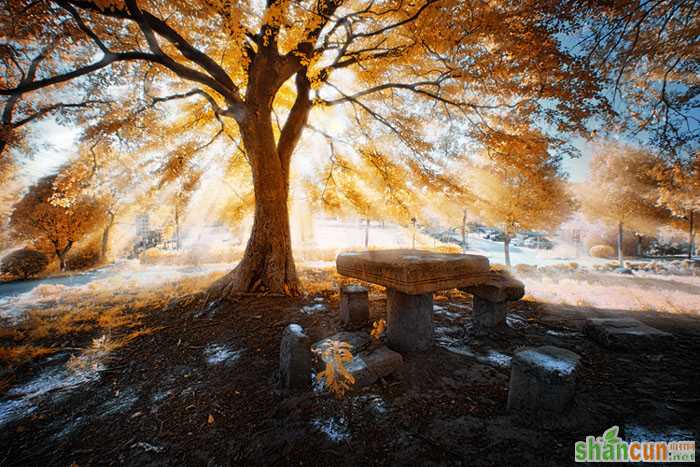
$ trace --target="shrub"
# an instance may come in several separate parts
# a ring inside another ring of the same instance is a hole
[[[615,256],[615,249],[608,245],[596,245],[591,248],[589,252],[590,256],[598,258],[610,258]]]
[[[47,257],[42,253],[32,249],[24,248],[15,251],[5,256],[0,264],[0,272],[25,279],[29,277],[37,274],[45,269],[49,262]]]
[[[93,240],[91,241],[71,250],[68,254],[66,260],[66,266],[67,270],[81,270],[93,267],[99,264],[101,260],[101,246],[99,241]]]
[[[518,274],[535,274],[537,271],[537,267],[532,265],[526,264],[518,264],[513,267],[514,271]]]

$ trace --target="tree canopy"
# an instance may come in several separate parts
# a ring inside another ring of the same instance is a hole
[[[666,24],[645,19],[662,14],[653,5],[628,3],[628,9],[591,2],[487,2],[448,0],[403,1],[286,0],[259,2],[132,0],[21,0],[4,3],[0,19],[4,34],[0,60],[5,72],[0,87],[4,99],[3,144],[20,145],[23,124],[46,114],[57,114],[82,126],[84,143],[112,145],[120,152],[141,153],[165,183],[219,166],[222,174],[245,173],[254,199],[255,220],[246,252],[238,268],[219,282],[219,293],[258,290],[291,293],[300,291],[291,250],[287,203],[291,183],[305,177],[307,186],[328,186],[365,195],[354,183],[365,180],[352,174],[391,167],[392,177],[378,180],[410,182],[417,192],[427,186],[436,193],[470,196],[447,169],[447,159],[477,150],[491,149],[514,129],[535,124],[550,140],[550,151],[564,153],[572,151],[561,136],[566,133],[588,135],[594,117],[612,115],[604,87],[615,70],[629,71],[627,64],[652,56],[617,23],[634,12],[638,32],[673,31],[688,38],[689,27],[677,24],[687,8],[675,1],[666,13]],[[319,136],[335,145],[327,160],[316,160],[305,151],[297,157],[308,158],[316,169],[309,174],[296,173],[291,160],[296,148]],[[688,70],[694,59],[689,50],[682,53],[682,69]],[[373,202],[356,195],[352,203],[361,211]],[[628,56],[623,67],[614,68],[611,56]],[[392,196],[388,188],[374,187],[366,192]],[[571,45],[571,38],[583,38],[581,51]],[[346,177],[335,182],[340,160]],[[436,141],[452,140],[446,152]],[[237,195],[240,200],[250,199],[246,192]]]

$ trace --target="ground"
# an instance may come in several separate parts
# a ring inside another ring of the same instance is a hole
[[[304,272],[305,280],[316,284],[304,298],[240,296],[238,300],[203,305],[206,297],[196,293],[174,298],[168,305],[145,310],[140,325],[149,330],[110,353],[101,352],[102,340],[92,344],[93,351],[83,351],[99,333],[79,333],[61,338],[60,351],[13,369],[0,397],[0,465],[474,465],[515,464],[558,465],[572,463],[574,442],[619,424],[623,438],[697,439],[700,432],[700,400],[695,379],[700,369],[700,317],[695,313],[674,313],[649,309],[605,309],[584,304],[543,303],[529,296],[511,305],[506,327],[490,337],[470,337],[471,297],[455,291],[434,296],[435,347],[429,352],[404,355],[404,367],[397,373],[368,388],[353,391],[340,400],[320,390],[297,395],[279,392],[276,377],[282,329],[292,321],[301,324],[315,341],[339,330],[337,277],[327,270]],[[510,356],[524,346],[550,344],[573,350],[583,357],[574,403],[563,415],[539,419],[506,411]],[[582,326],[586,316],[630,315],[675,337],[650,348],[631,351],[607,350],[583,335]],[[385,301],[382,289],[373,287],[369,296],[372,320],[384,318]],[[591,283],[617,277],[610,274],[590,274]],[[534,284],[547,283],[547,277],[535,276],[525,279]],[[117,340],[125,331],[116,331],[104,339]],[[667,279],[659,287],[675,282]]]

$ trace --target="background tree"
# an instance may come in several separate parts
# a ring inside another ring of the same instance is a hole
[[[100,227],[104,221],[105,209],[97,199],[87,196],[82,196],[75,199],[69,204],[61,204],[55,197],[54,183],[57,176],[50,176],[41,179],[33,186],[15,206],[10,221],[10,225],[18,237],[34,241],[46,240],[50,243],[53,251],[59,259],[61,272],[65,270],[65,259],[66,255],[73,245],[88,233]]]
[[[25,279],[37,274],[44,270],[48,264],[48,258],[42,253],[38,251],[26,248],[22,248],[14,251],[4,256],[0,262],[0,272]]]
[[[632,146],[610,141],[597,145],[590,164],[590,178],[582,187],[581,200],[583,213],[591,220],[600,220],[617,228],[617,248],[620,267],[624,267],[623,251],[622,247],[625,228],[641,232],[653,230],[661,223],[668,219],[666,210],[657,205],[657,182],[654,171],[659,159],[652,153]]]
[[[491,225],[502,226],[504,235],[504,250],[506,265],[511,266],[509,246],[512,238],[521,230],[547,230],[556,228],[570,216],[574,207],[574,202],[568,191],[564,176],[561,171],[559,158],[550,154],[550,148],[558,143],[534,129],[521,129],[517,132],[504,133],[498,138],[493,138],[490,146],[478,169],[470,171],[471,184],[477,197],[476,208],[484,220]]]
[[[47,103],[52,102],[52,91],[95,84],[103,89],[120,84],[119,104],[102,114],[104,133],[129,137],[129,143],[144,152],[169,141],[175,146],[207,144],[203,130],[188,139],[171,119],[158,120],[157,108],[184,100],[176,115],[195,123],[192,128],[213,131],[212,141],[221,137],[231,141],[216,149],[230,158],[239,139],[251,168],[255,199],[254,224],[244,257],[236,270],[219,282],[220,293],[258,289],[295,294],[300,289],[292,258],[287,203],[292,155],[314,108],[317,120],[331,107],[344,104],[369,141],[381,136],[394,140],[392,157],[399,157],[426,173],[439,173],[440,160],[427,143],[432,123],[457,119],[470,125],[470,139],[484,141],[505,112],[522,121],[543,117],[558,131],[585,131],[585,120],[603,107],[594,76],[558,41],[560,32],[584,17],[584,13],[568,2],[495,3],[427,0],[416,3],[318,0],[236,4],[218,1],[106,0],[60,0],[39,2],[20,0],[6,3],[1,26],[14,32],[9,43],[19,51],[42,44],[48,36],[55,45],[54,51],[41,65],[40,79],[24,82],[19,71],[4,80],[0,94],[9,97],[38,92]],[[66,39],[57,32],[68,31]],[[198,157],[194,150],[187,157]]]
[[[668,209],[673,216],[686,222],[688,234],[688,258],[691,259],[694,253],[696,217],[700,207],[700,153],[695,153],[692,157],[685,160],[677,160],[673,162],[661,162],[655,172],[659,185],[658,191],[659,195],[659,202]]]
[[[700,141],[700,124],[698,109],[700,102],[697,79],[700,56],[698,52],[698,28],[700,24],[700,6],[696,0],[676,0],[645,2],[630,0],[598,3],[594,9],[585,2],[580,3],[581,8],[589,10],[583,28],[576,42],[586,60],[596,67],[609,84],[609,97],[618,114],[617,124],[608,126],[614,134],[627,129],[629,135],[646,139],[645,143],[668,155],[692,155],[698,148]]]

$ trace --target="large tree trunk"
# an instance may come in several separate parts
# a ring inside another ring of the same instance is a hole
[[[510,242],[511,241],[510,236],[506,234],[504,240],[504,249],[506,265],[509,269],[511,266],[511,261],[509,248]]]
[[[252,165],[255,200],[254,222],[243,258],[235,269],[216,283],[221,286],[224,296],[237,292],[262,292],[266,291],[294,295],[300,293],[300,286],[297,276],[292,251],[288,205],[288,170],[283,168],[274,145],[270,126],[268,135],[264,124],[259,130],[254,127],[243,133],[243,140]]]
[[[275,41],[273,39],[268,45],[258,50],[249,68],[245,97],[245,109],[242,115],[236,117],[245,151],[252,169],[255,204],[253,228],[242,259],[236,268],[218,281],[211,288],[210,293],[223,297],[240,292],[266,292],[296,295],[301,294],[301,288],[296,272],[292,251],[288,209],[289,171],[292,154],[300,138],[312,106],[309,94],[311,85],[306,75],[306,68],[300,64],[299,59],[292,55],[282,56],[277,53]],[[298,94],[276,142],[272,124],[272,109],[275,96],[282,85],[294,75]]]
[[[619,267],[624,268],[623,250],[623,223],[619,221],[618,228],[617,244]]]

